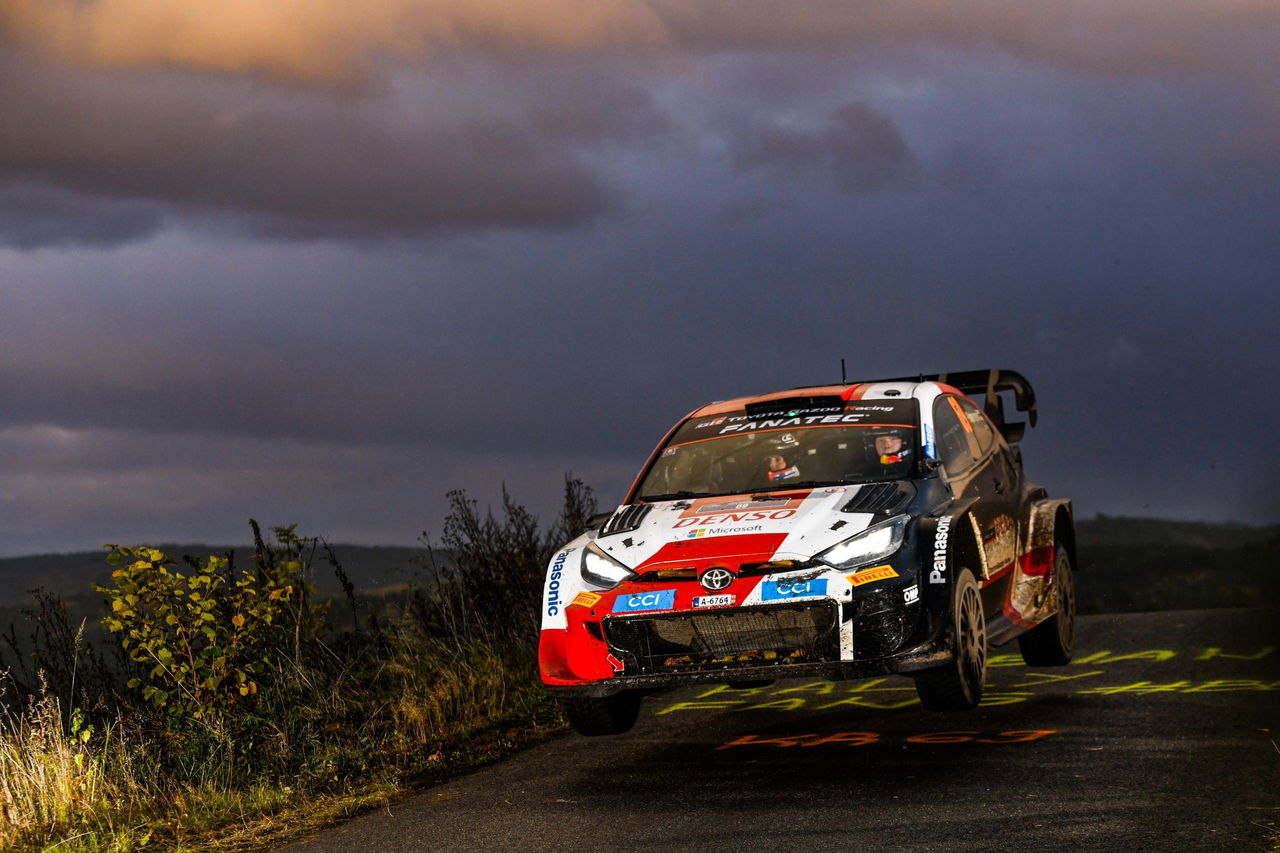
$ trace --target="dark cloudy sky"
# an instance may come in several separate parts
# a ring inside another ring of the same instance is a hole
[[[445,490],[461,486],[488,502],[506,481],[517,498],[550,515],[566,469],[615,502],[662,431],[691,408],[713,399],[838,379],[841,356],[857,378],[1005,365],[1027,374],[1040,394],[1041,424],[1024,442],[1028,473],[1088,516],[1098,512],[1257,522],[1280,521],[1279,401],[1275,390],[1280,298],[1280,5],[1271,0],[872,0],[556,0],[532,5],[499,0],[0,0],[0,555],[96,547],[106,541],[243,541],[249,516],[342,541],[403,544],[442,524]]]

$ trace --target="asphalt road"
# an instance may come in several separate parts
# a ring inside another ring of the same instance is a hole
[[[289,851],[695,850],[699,851],[882,850],[961,851],[988,849],[1078,850],[1273,850],[1280,821],[1280,611],[1255,609],[1096,616],[1081,619],[1075,663],[1059,669],[1028,670],[1018,659],[1016,643],[995,650],[984,705],[973,712],[935,715],[917,705],[910,682],[899,678],[842,683],[787,681],[754,692],[704,686],[650,696],[635,730],[624,736],[588,739],[570,734],[289,847]]]

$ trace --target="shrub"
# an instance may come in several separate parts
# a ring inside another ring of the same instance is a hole
[[[301,656],[301,644],[319,629],[327,605],[307,605],[301,551],[308,541],[299,538],[292,527],[275,529],[279,549],[257,548],[253,571],[236,572],[230,558],[210,556],[202,560],[188,558],[189,574],[175,570],[175,561],[155,548],[109,545],[108,563],[118,567],[112,572],[113,587],[96,586],[109,600],[111,611],[102,624],[116,635],[131,659],[148,667],[142,676],[130,679],[127,686],[139,690],[144,700],[173,715],[195,719],[219,718],[238,702],[257,693],[260,681],[273,672],[273,657],[291,650],[295,659]],[[261,539],[255,522],[255,538]]]

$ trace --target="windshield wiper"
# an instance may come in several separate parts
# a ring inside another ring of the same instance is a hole
[[[681,499],[687,499],[712,496],[706,493],[696,492],[687,490],[683,490],[664,494],[640,496],[637,500],[647,502],[657,502]]]
[[[703,492],[684,490],[660,494],[639,496],[636,500],[650,503],[675,500],[718,497],[751,493],[751,500],[761,501],[773,499],[771,493],[833,486],[858,485],[875,481],[868,479],[856,479],[846,478],[831,480],[806,480],[790,482],[748,490],[736,490],[713,492]]]
[[[799,489],[807,489],[834,486],[855,485],[865,484],[869,480],[861,479],[838,479],[822,481],[809,480],[790,482],[755,490],[758,494],[753,494],[752,500],[765,500],[770,499],[770,493],[780,491],[789,491]]]

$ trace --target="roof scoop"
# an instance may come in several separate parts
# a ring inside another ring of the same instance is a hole
[[[838,395],[820,395],[818,396],[803,396],[780,398],[752,403],[748,403],[745,407],[745,412],[748,417],[757,417],[770,415],[783,414],[793,411],[834,408],[843,409],[847,402]]]

